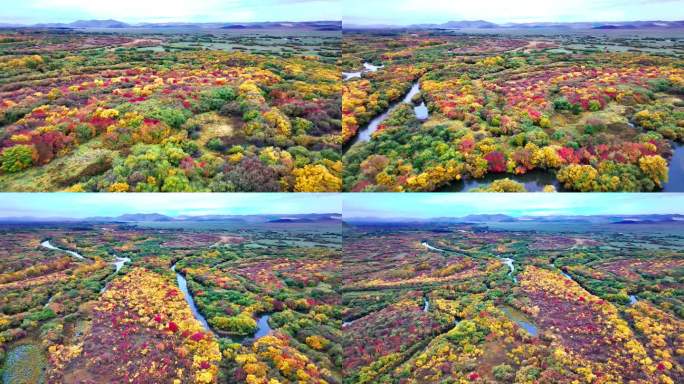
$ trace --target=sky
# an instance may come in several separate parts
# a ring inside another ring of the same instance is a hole
[[[472,214],[504,214],[515,217],[526,216],[574,215],[587,215],[684,214],[684,194],[664,193],[655,194],[607,193],[535,193],[511,194],[499,193],[489,194],[473,193],[469,194],[443,193],[390,193],[376,194],[359,193],[355,194],[343,194],[343,215],[344,219],[364,217],[389,218],[416,218],[421,219],[435,217],[461,217]]]
[[[667,20],[684,20],[684,0],[474,0],[343,0],[343,20],[345,24],[379,24],[402,25],[433,23],[442,23],[453,20],[484,20],[500,24],[512,22],[557,22],[602,21]]]
[[[48,22],[70,22],[82,19],[113,19],[129,23],[148,22],[238,22],[340,20],[340,0],[334,0],[0,0],[0,23],[9,23],[30,24]]]
[[[247,193],[211,194],[197,193],[151,194],[140,193],[122,194],[101,193],[97,194],[84,193],[3,193],[0,196],[0,217],[47,217],[78,218],[98,216],[117,216],[123,214],[146,213],[158,213],[170,216],[187,215],[211,215],[293,214],[330,213],[341,213],[341,200],[338,194],[328,193],[309,194],[305,193]]]

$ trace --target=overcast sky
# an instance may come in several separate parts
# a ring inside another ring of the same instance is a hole
[[[1,193],[0,198],[0,217],[24,217],[22,216],[77,218],[97,216],[117,216],[122,214],[143,213],[158,213],[171,216],[184,215],[197,215],[224,214],[228,215],[279,214],[341,213],[341,199],[338,194],[328,193],[311,194],[305,193],[239,193],[215,194],[195,193],[157,194],[135,193],[123,194],[101,193]]]
[[[512,216],[587,215],[646,214],[684,214],[684,194],[658,193],[654,194],[606,193],[537,193],[515,194],[496,193],[492,194],[470,193],[386,193],[382,194],[348,193],[343,195],[343,218],[373,217],[384,218],[400,217],[404,218],[460,217],[472,214],[504,214]]]
[[[383,24],[404,25],[420,23],[442,23],[452,20],[484,20],[497,23],[520,22],[539,22],[614,21],[655,20],[684,20],[684,0],[371,0],[343,0],[343,23],[360,24]]]
[[[197,22],[235,22],[340,20],[341,6],[339,0],[0,0],[0,22],[30,24],[44,22],[70,22],[81,19],[114,19],[130,23],[143,22],[170,22],[174,21]]]

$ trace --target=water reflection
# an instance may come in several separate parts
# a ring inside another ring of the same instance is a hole
[[[474,189],[486,186],[499,179],[508,178],[519,183],[523,184],[528,192],[542,192],[545,186],[552,185],[558,191],[563,191],[564,189],[553,173],[541,170],[535,170],[521,175],[502,173],[490,173],[480,179],[474,179],[466,178],[449,184],[439,189],[438,192],[468,192]]]
[[[673,155],[670,162],[668,174],[668,182],[664,185],[663,192],[684,192],[684,145],[678,144],[673,144]]]

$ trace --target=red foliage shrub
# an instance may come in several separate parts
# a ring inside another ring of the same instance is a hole
[[[506,159],[504,154],[498,151],[493,151],[489,153],[484,157],[488,162],[489,166],[488,168],[490,172],[498,173],[505,172],[507,168],[506,163]]]

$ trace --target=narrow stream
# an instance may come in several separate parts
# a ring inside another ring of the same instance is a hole
[[[85,259],[84,258],[84,257],[76,252],[59,248],[51,244],[49,240],[46,240],[41,243],[42,247],[53,250],[58,250],[66,253],[81,260]]]
[[[430,303],[428,298],[426,295],[424,298],[424,303],[423,312],[428,312],[430,307]]]
[[[263,337],[271,334],[272,330],[268,322],[272,314],[264,314],[258,318],[257,323],[257,330],[253,336],[236,337],[232,337],[232,339],[243,344],[248,345],[253,343]]]
[[[383,68],[385,66],[376,66],[370,63],[367,62],[363,63],[363,68],[361,71],[353,72],[342,72],[344,82],[355,78],[361,78],[362,74],[365,73],[371,72],[375,72],[379,69]]]
[[[119,257],[115,255],[115,260],[112,264],[116,265],[115,266],[115,274],[116,274],[122,269],[125,264],[131,262],[131,259],[126,257]],[[107,284],[101,288],[100,293],[102,293],[107,289],[108,285],[108,282]]]
[[[629,305],[632,306],[638,302],[638,299],[636,295],[629,295]],[[571,276],[562,270],[560,270],[561,274],[568,279],[572,281],[576,282]]]
[[[121,257],[115,256],[115,262],[112,264],[114,264],[116,269],[114,273],[118,273],[123,267],[125,263],[130,263],[131,261],[131,259],[126,257]]]
[[[560,271],[562,275],[566,277],[568,279],[574,281],[574,279],[568,274],[562,270]]]
[[[55,294],[52,294],[49,298],[47,302],[45,303],[47,304],[44,304],[43,308],[47,308],[52,302],[55,296]]]
[[[180,273],[176,271],[176,264],[174,264],[171,269],[176,275],[178,285],[183,294],[185,299],[189,306],[193,315],[201,324],[206,331],[215,334],[204,317],[199,311],[187,287],[187,281],[185,277]]]
[[[187,287],[187,280],[181,273],[176,271],[176,263],[170,268],[176,275],[178,285],[183,294],[185,299],[189,306],[193,315],[202,325],[204,329],[219,338],[219,335],[211,328],[206,319],[199,311],[193,298]],[[273,331],[268,322],[270,318],[271,314],[269,313],[260,316],[257,320],[257,329],[254,335],[250,337],[230,337],[234,340],[243,344],[248,344],[270,334]]]
[[[446,251],[432,246],[428,243],[426,242],[428,241],[424,241],[420,243],[426,248],[426,249],[435,251],[440,252],[446,252]]]
[[[507,275],[508,277],[512,277],[514,283],[518,283],[517,277],[512,275],[515,270],[514,264],[514,260],[509,258],[498,257],[509,267],[509,272]]]
[[[403,103],[407,103],[413,105],[412,98],[420,92],[420,85],[418,81],[416,81],[401,101],[395,102],[393,103],[381,114],[372,119],[366,126],[360,128],[356,136],[352,139],[348,145],[348,148],[359,142],[366,142],[370,140],[372,135],[378,128],[389,116],[396,107]],[[429,116],[428,108],[423,100],[420,105],[414,107],[414,112],[417,118],[422,121],[426,120]]]

